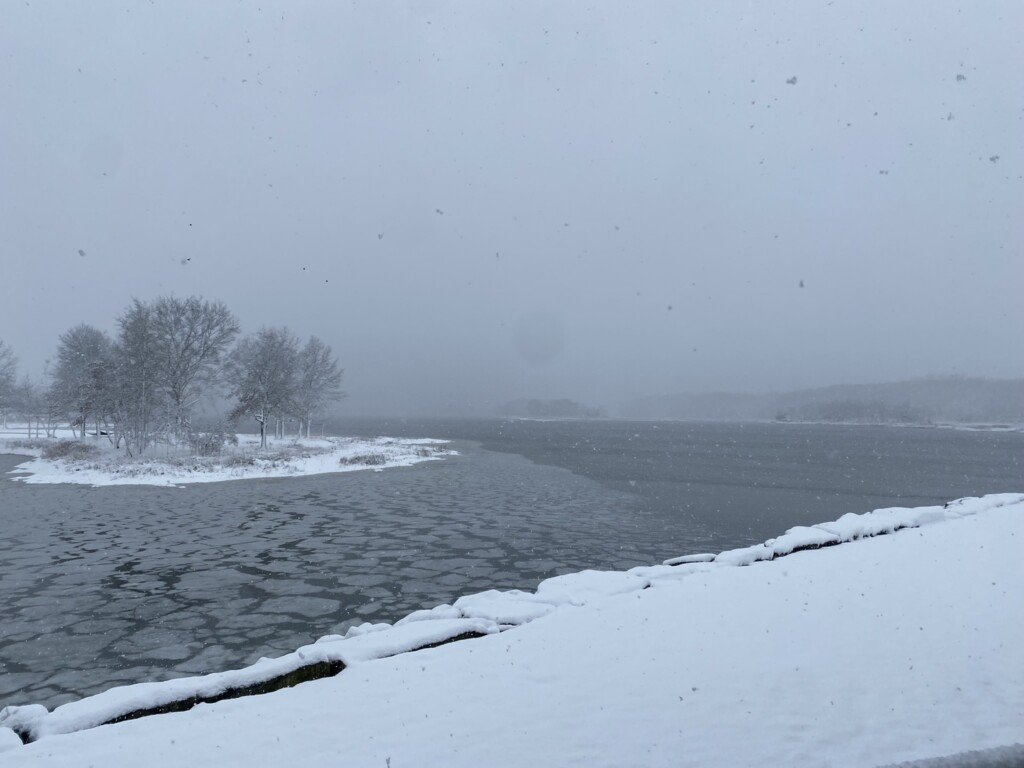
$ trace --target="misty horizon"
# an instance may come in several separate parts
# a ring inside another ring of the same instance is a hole
[[[9,118],[0,124],[0,235],[5,293],[0,305],[0,337],[20,358],[19,373],[38,378],[64,331],[82,322],[109,332],[131,299],[198,295],[230,306],[245,333],[284,324],[302,338],[315,334],[332,347],[345,373],[339,415],[481,415],[517,398],[565,398],[613,410],[632,399],[681,392],[773,392],[952,375],[1010,379],[1024,376],[1019,338],[1024,310],[1012,291],[1024,282],[1021,228],[1021,82],[1012,76],[1024,9],[1013,3],[993,3],[984,14],[931,5],[815,5],[787,11],[732,2],[688,10],[666,2],[643,7],[389,7],[148,5],[107,3],[71,8],[58,4],[10,7],[0,40],[7,55],[0,79]]]

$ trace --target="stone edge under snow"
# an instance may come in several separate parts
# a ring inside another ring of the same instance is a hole
[[[716,555],[689,555],[664,561],[662,565],[636,567],[624,572],[587,570],[542,581],[535,592],[490,590],[458,599],[454,604],[416,611],[393,624],[364,624],[350,629],[345,635],[330,635],[279,658],[264,659],[244,669],[165,681],[122,686],[48,711],[41,705],[9,706],[0,711],[0,752],[22,743],[17,734],[25,734],[32,740],[91,728],[141,710],[152,709],[178,701],[213,696],[228,689],[250,686],[319,662],[342,662],[345,666],[404,653],[457,638],[490,634],[536,620],[564,606],[582,605],[619,594],[642,590],[661,580],[683,578],[692,573],[771,560],[800,550],[815,549],[980,513],[987,510],[1024,502],[1024,494],[998,494],[952,501],[942,506],[882,509],[860,514],[849,513],[832,522],[791,528],[783,535],[756,546],[725,551]]]
[[[346,636],[328,636],[286,655],[271,659],[265,658],[243,669],[159,682],[147,682],[113,688],[98,694],[60,706],[49,712],[41,705],[9,706],[0,711],[0,751],[5,743],[2,731],[5,728],[30,735],[33,740],[46,736],[74,732],[110,722],[136,711],[153,709],[183,700],[215,697],[229,690],[255,685],[319,662],[341,662],[346,665],[382,658],[445,642],[462,635],[482,635],[498,632],[498,625],[486,619],[452,618],[395,627],[384,625],[362,625]],[[388,631],[366,631],[378,627]]]
[[[992,508],[1019,502],[1023,497],[1016,494],[995,494],[977,498],[964,498],[939,506],[885,508],[863,513],[847,513],[835,521],[820,523],[809,527],[799,526],[790,529],[781,536],[757,545],[725,551],[716,555],[704,554],[665,560],[666,565],[700,562],[739,566],[770,560],[798,551],[830,546],[863,538],[892,533],[903,528],[914,527],[972,514]]]

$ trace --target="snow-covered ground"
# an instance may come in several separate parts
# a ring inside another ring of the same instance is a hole
[[[790,532],[763,545],[620,572],[581,572],[544,581],[535,592],[486,592],[410,616],[394,625],[365,625],[247,669],[185,680],[125,687],[47,711],[40,706],[9,708],[0,714],[0,749],[4,766],[247,766],[256,765],[351,766],[707,766],[712,765],[873,766],[1009,746],[1005,765],[1023,758],[1024,714],[1024,570],[1024,495],[1003,494],[934,507],[880,510]],[[94,727],[140,707],[153,707],[191,696],[206,697],[315,662],[345,664],[342,673],[268,694],[199,705],[187,711]],[[469,633],[480,637],[423,650],[412,649]],[[38,739],[26,747],[8,726]]]
[[[71,483],[95,486],[112,485],[148,485],[171,486],[242,479],[273,478],[351,471],[371,468],[376,470],[409,465],[456,455],[443,440],[392,438],[321,438],[272,440],[266,450],[259,450],[259,437],[239,434],[237,446],[227,446],[221,455],[213,457],[196,457],[170,452],[157,445],[145,456],[133,459],[114,449],[106,439],[86,441],[96,452],[95,456],[82,459],[49,459],[43,457],[43,446],[57,441],[29,440],[24,437],[25,431],[14,429],[0,434],[0,453],[20,454],[32,457],[13,470],[14,478],[27,483]],[[59,435],[65,440],[71,435]]]

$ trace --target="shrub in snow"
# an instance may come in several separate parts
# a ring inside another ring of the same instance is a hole
[[[12,440],[7,443],[8,447],[12,449],[22,448],[23,449],[45,449],[51,445],[50,441],[39,439],[22,439],[20,440]]]
[[[379,466],[387,463],[387,458],[384,454],[378,453],[362,454],[347,457],[343,457],[339,460],[342,465],[358,465]]]
[[[219,456],[226,445],[238,446],[238,437],[233,430],[229,430],[220,425],[209,432],[196,432],[190,436],[189,441],[192,453],[199,456]]]
[[[98,449],[93,445],[70,440],[63,440],[49,445],[43,451],[43,457],[49,459],[71,459],[82,460],[94,457],[98,454]]]

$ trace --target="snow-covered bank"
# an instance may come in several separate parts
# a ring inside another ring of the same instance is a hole
[[[42,738],[22,748],[13,732],[0,730],[5,765],[134,765],[143,759],[152,766],[281,764],[426,766],[493,765],[749,765],[753,764],[873,766],[1024,742],[1024,572],[1019,555],[1024,536],[1024,495],[999,495],[916,509],[882,510],[788,533],[757,547],[623,572],[586,572],[548,579],[534,592],[481,593],[433,610],[418,612],[392,627],[377,625],[326,639],[265,665],[279,672],[300,659],[341,659],[348,668],[342,674],[271,693],[60,735],[108,719],[128,706],[153,704],[162,686],[178,686],[175,696],[215,684],[215,676],[121,688],[46,712],[40,708],[9,709],[2,722]],[[486,636],[409,654],[430,632]],[[228,676],[261,674],[259,665]]]
[[[943,421],[901,422],[845,421],[831,421],[794,419],[766,419],[758,420],[762,423],[780,425],[858,427],[877,427],[901,429],[934,429],[973,432],[986,432],[1007,433],[1024,432],[1024,423],[1006,423],[950,422]]]
[[[26,447],[26,441],[8,439],[0,443],[0,451],[35,456],[13,470],[14,479],[33,484],[71,483],[95,486],[116,485],[148,485],[171,486],[242,479],[277,478],[371,469],[378,470],[406,466],[455,455],[443,440],[392,438],[338,438],[279,441],[271,450],[257,451],[257,439],[251,436],[239,436],[239,445],[217,457],[160,456],[157,449],[152,456],[128,460],[121,452],[112,452],[102,440],[98,444],[109,449],[94,458],[80,459],[47,459],[39,447]]]

